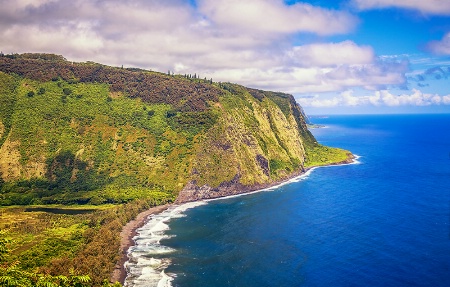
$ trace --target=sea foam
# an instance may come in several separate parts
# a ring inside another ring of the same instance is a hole
[[[132,286],[139,287],[141,286],[170,287],[173,279],[173,275],[167,274],[163,271],[171,264],[170,253],[175,252],[175,250],[160,243],[162,239],[171,238],[164,232],[170,229],[167,223],[173,218],[177,218],[185,216],[183,213],[187,210],[194,207],[206,204],[204,201],[189,203],[173,206],[159,214],[149,216],[145,225],[137,230],[137,235],[133,238],[135,245],[129,248],[128,253],[129,260],[124,264],[127,271],[127,275],[124,286]]]

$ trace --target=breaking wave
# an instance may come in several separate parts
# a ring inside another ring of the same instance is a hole
[[[173,218],[183,217],[186,210],[197,206],[206,204],[206,202],[200,201],[198,202],[188,203],[171,207],[159,214],[150,215],[145,225],[137,230],[137,234],[133,239],[136,244],[128,249],[128,260],[125,264],[127,275],[124,286],[133,286],[137,287],[144,286],[170,287],[175,274],[167,274],[163,271],[171,264],[170,253],[174,252],[175,250],[160,243],[162,239],[171,238],[164,232],[170,229],[167,223]]]

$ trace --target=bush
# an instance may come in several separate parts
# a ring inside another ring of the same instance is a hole
[[[177,115],[177,112],[173,110],[169,110],[171,111],[167,111],[166,116],[168,118],[169,118],[173,117]]]
[[[68,88],[64,88],[63,91],[64,94],[66,95],[70,95],[72,92],[72,90]]]

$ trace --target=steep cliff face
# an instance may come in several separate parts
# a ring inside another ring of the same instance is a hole
[[[70,63],[61,58],[26,54],[0,58],[0,204],[62,203],[95,204],[124,202],[137,198],[170,198],[182,202],[240,193],[267,186],[302,172],[306,166],[347,160],[347,152],[318,145],[306,126],[304,114],[291,95],[262,91],[228,83],[221,83],[180,76],[170,76],[149,71],[120,69],[92,63]]]
[[[258,98],[254,96],[245,88],[237,85],[227,84],[223,87],[231,93],[223,96],[216,105],[215,110],[219,114],[217,123],[207,133],[193,160],[193,167],[189,183],[181,191],[178,198],[178,202],[190,201],[205,198],[212,198],[254,190],[271,184],[303,171],[305,156],[305,142],[313,142],[314,140],[311,134],[300,125],[302,119],[296,119],[294,112],[297,106],[293,100],[292,96],[282,94],[267,96],[262,93]],[[278,101],[284,105],[285,112],[270,97],[279,97]],[[306,135],[306,139],[302,134]]]

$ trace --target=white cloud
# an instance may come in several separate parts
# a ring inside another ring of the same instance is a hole
[[[450,95],[441,96],[437,94],[432,94],[424,93],[419,90],[413,89],[410,94],[394,94],[387,90],[382,90],[374,92],[372,95],[359,96],[355,96],[353,90],[350,90],[342,92],[338,95],[331,98],[322,98],[318,95],[311,97],[301,97],[296,100],[304,107],[314,107],[316,108],[346,106],[387,106],[391,107],[406,106],[427,106],[444,104],[445,105],[450,105]]]
[[[355,87],[361,87],[372,90],[381,89],[391,85],[399,85],[405,82],[404,72],[408,69],[406,63],[391,63],[377,62],[365,65],[340,65],[336,67],[306,67],[291,65],[277,66],[283,62],[273,59],[272,63],[264,68],[233,68],[211,71],[209,75],[215,79],[226,81],[237,82],[252,87],[286,92],[291,93],[308,93],[321,92],[340,91]],[[243,62],[249,65],[252,64],[248,62]]]
[[[353,90],[349,90],[341,93],[340,95],[345,106],[356,106],[360,105],[360,98],[356,97],[358,96],[353,96]]]
[[[445,35],[444,35],[441,41],[432,41],[428,43],[427,48],[429,51],[435,54],[440,55],[450,55],[450,32],[449,32]]]
[[[372,48],[368,46],[359,46],[351,41],[345,41],[338,43],[320,43],[293,47],[291,51],[288,51],[289,60],[300,66],[307,67],[326,67],[342,65],[369,64],[373,62],[375,58],[375,56]]]
[[[248,0],[244,1],[238,0],[200,0],[198,3],[200,10],[207,18],[221,27],[236,29],[243,31],[261,34],[272,33],[281,33],[310,32],[322,35],[328,35],[346,33],[354,29],[357,22],[355,17],[345,12],[329,10],[317,7],[304,3],[297,3],[293,5],[285,5],[282,0]]]
[[[234,0],[200,0],[195,7],[185,0],[162,1],[158,0],[129,0],[91,1],[87,0],[59,1],[46,0],[22,2],[0,0],[3,5],[0,11],[0,46],[5,53],[44,52],[61,54],[72,61],[93,61],[116,66],[124,65],[162,71],[171,70],[181,74],[190,73],[220,81],[230,81],[257,88],[295,93],[337,91],[360,87],[376,90],[405,83],[404,73],[409,70],[407,63],[375,57],[372,47],[358,45],[351,41],[332,43],[317,43],[293,46],[290,38],[304,31],[321,35],[347,32],[353,29],[356,22],[355,18],[344,12],[329,10],[301,3],[287,5],[281,0],[240,1]]]
[[[58,51],[66,56],[71,56],[79,54],[83,55],[85,61],[87,57],[95,57],[96,54],[101,52],[104,44],[102,40],[87,26],[82,23],[77,23],[75,30],[71,27],[61,27],[57,29],[47,28],[44,33],[38,26],[31,26],[26,29],[16,26],[4,30],[1,34],[2,40],[0,40],[2,49],[8,50],[12,52],[35,52],[35,51],[51,53]],[[17,37],[20,33],[21,37]]]
[[[353,0],[353,2],[359,9],[364,10],[384,8],[390,8],[395,7],[400,8],[417,10],[425,14],[444,15],[450,15],[450,1],[444,0]]]
[[[342,100],[340,98],[334,97],[330,99],[320,99],[318,95],[313,96],[315,97],[309,98],[298,98],[296,99],[299,104],[303,107],[304,107],[327,108],[339,106],[340,105]]]
[[[445,95],[447,96],[443,96],[442,99],[442,103],[446,105],[450,105],[450,95]]]

